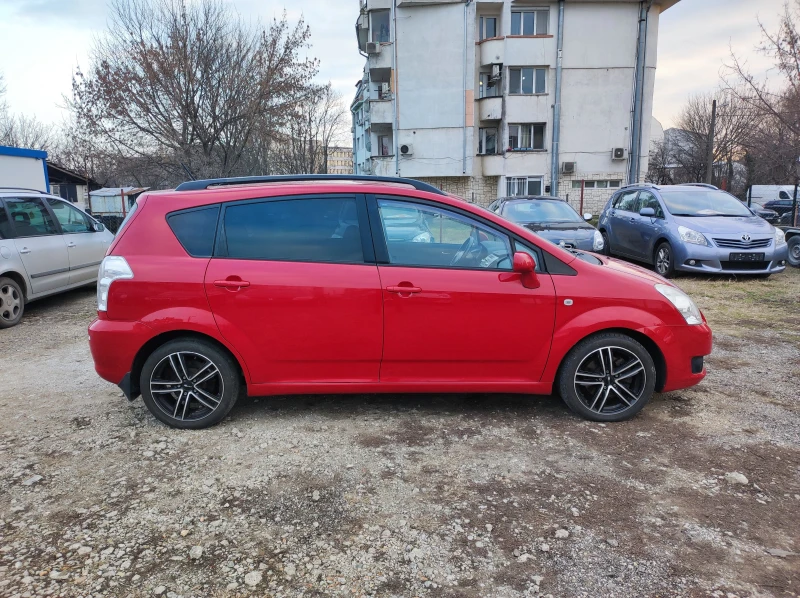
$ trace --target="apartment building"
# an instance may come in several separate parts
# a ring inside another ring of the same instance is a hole
[[[355,173],[418,178],[485,206],[499,196],[547,194],[568,198],[576,207],[583,193],[585,206],[596,212],[616,187],[642,179],[647,172],[659,15],[680,0],[488,0],[476,1],[436,0],[361,0],[356,29],[359,50],[365,57],[365,67],[351,107],[353,119],[353,167]]]
[[[344,175],[349,174],[353,174],[353,153],[352,148],[341,146],[333,146],[328,149],[327,167],[329,174],[339,174]]]

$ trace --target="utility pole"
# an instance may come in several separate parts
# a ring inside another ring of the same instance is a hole
[[[714,142],[716,119],[717,100],[715,99],[712,103],[712,109],[711,124],[708,137],[707,160],[707,169],[705,182],[712,185],[713,177],[713,170]]]

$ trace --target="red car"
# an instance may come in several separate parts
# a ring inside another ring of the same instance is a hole
[[[590,253],[565,250],[492,213],[416,180],[374,177],[320,175],[191,181],[171,191],[142,194],[109,249],[98,278],[98,317],[89,327],[91,349],[98,374],[121,387],[130,400],[141,394],[150,411],[161,421],[177,428],[202,428],[220,422],[243,391],[252,396],[319,393],[478,392],[549,394],[556,390],[573,411],[595,421],[619,421],[638,413],[654,393],[691,387],[705,377],[703,358],[711,352],[712,333],[695,303],[672,283],[642,268]]]

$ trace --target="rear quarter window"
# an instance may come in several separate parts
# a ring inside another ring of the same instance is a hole
[[[178,240],[187,252],[194,257],[212,257],[219,210],[219,206],[217,205],[170,214],[167,218],[167,222]]]

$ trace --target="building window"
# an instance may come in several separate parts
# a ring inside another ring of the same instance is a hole
[[[479,137],[478,154],[492,155],[497,153],[497,146],[496,142],[497,138],[497,128],[479,128]]]
[[[528,177],[507,177],[507,191],[506,195],[510,197],[530,195],[542,195],[543,176],[530,176]]]
[[[479,98],[490,97],[497,97],[501,95],[501,87],[498,81],[493,81],[491,73],[481,73],[479,76]]]
[[[372,42],[385,43],[390,42],[390,10],[378,10],[371,13],[372,25]]]
[[[529,95],[546,93],[546,82],[547,68],[521,67],[513,67],[509,69],[509,93]]]
[[[533,11],[513,11],[511,14],[511,35],[545,35],[548,33],[549,15],[549,10],[537,10]]]
[[[620,188],[621,184],[621,180],[593,180],[589,181],[584,181],[584,188],[590,189],[600,188],[604,189],[609,188]],[[580,180],[572,180],[572,189],[580,189],[582,181]]]
[[[497,17],[480,17],[479,30],[480,28],[480,40],[488,39],[497,37]]]
[[[534,124],[513,124],[509,125],[509,142],[508,147],[512,150],[541,150],[545,149],[544,141],[545,133],[545,123],[536,123]]]
[[[390,136],[386,135],[378,135],[379,156],[391,156],[391,147]]]

